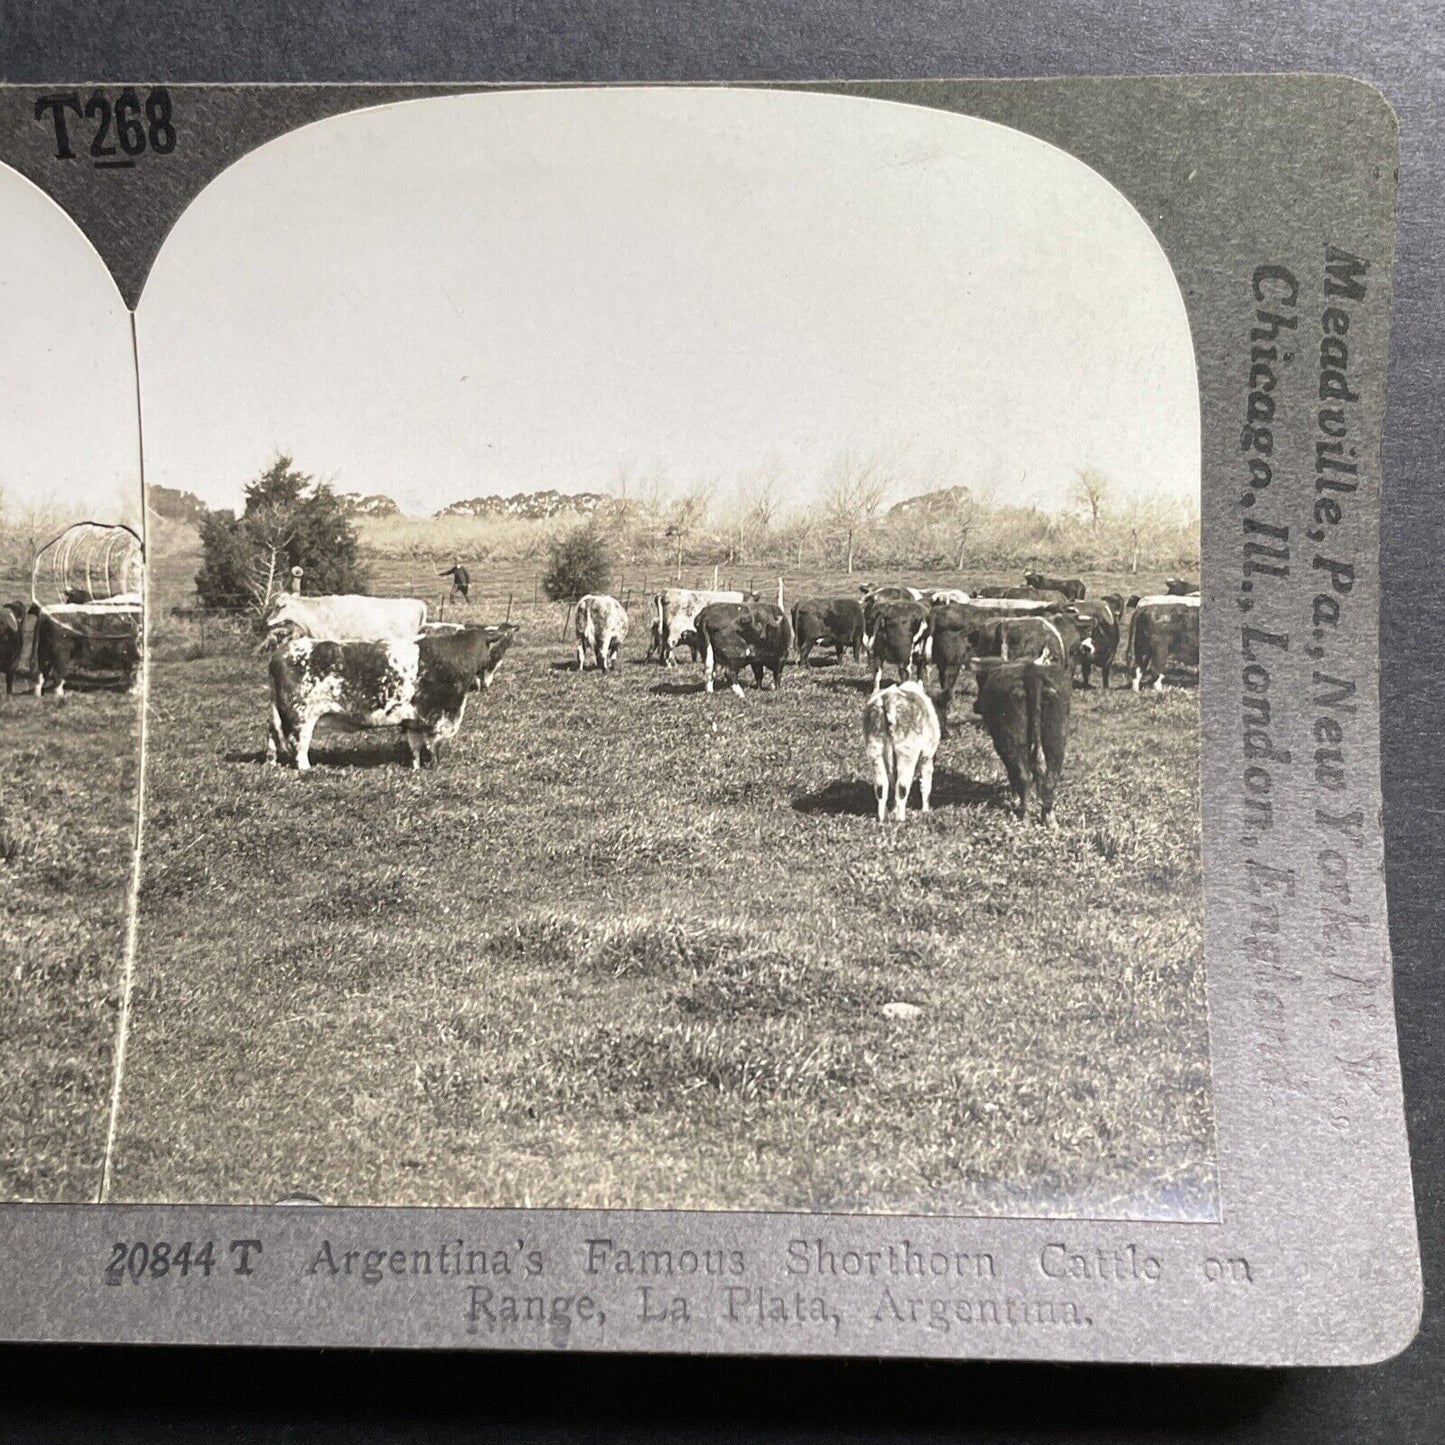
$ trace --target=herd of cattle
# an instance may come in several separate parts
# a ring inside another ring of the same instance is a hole
[[[682,646],[704,662],[704,689],[710,693],[719,679],[741,695],[740,673],[750,668],[759,689],[768,673],[776,689],[794,656],[803,666],[820,646],[871,664],[874,684],[864,709],[863,729],[880,819],[903,816],[916,773],[923,809],[928,810],[934,754],[948,733],[949,711],[961,677],[977,677],[975,705],[1008,775],[1021,817],[1035,793],[1047,821],[1062,771],[1075,671],[1087,689],[1096,668],[1106,689],[1123,644],[1135,692],[1146,684],[1158,691],[1171,668],[1198,666],[1199,587],[1174,578],[1160,596],[1086,598],[1083,582],[1028,573],[1023,586],[925,592],[905,587],[862,587],[858,596],[810,597],[785,607],[742,593],[668,588],[651,598],[649,657],[675,667]],[[489,687],[518,628],[429,622],[420,600],[355,596],[305,597],[287,594],[275,600],[266,621],[275,646],[270,661],[271,720],[266,755],[269,762],[286,753],[305,771],[313,732],[323,717],[350,728],[401,727],[415,768],[437,758],[439,745],[457,733],[470,690]],[[578,669],[615,670],[629,629],[629,611],[615,597],[589,593],[572,610]],[[929,666],[937,672],[936,703],[923,686]],[[884,686],[884,672],[891,667],[898,679]]]
[[[749,668],[759,689],[769,674],[776,689],[793,658],[804,667],[819,647],[870,665],[874,683],[863,712],[863,733],[880,819],[902,817],[916,775],[923,809],[928,811],[933,766],[961,678],[977,678],[975,707],[1004,766],[1021,817],[1035,794],[1048,821],[1062,770],[1075,672],[1087,689],[1096,668],[1106,689],[1122,648],[1133,688],[1161,688],[1170,669],[1199,666],[1199,587],[1171,578],[1163,595],[1087,598],[1082,581],[1026,573],[1023,586],[924,590],[899,586],[862,587],[856,596],[815,596],[782,606],[743,592],[666,588],[651,598],[649,658],[673,668],[683,647],[703,663],[706,692],[720,679],[741,696],[740,673]],[[400,727],[416,767],[437,760],[440,745],[457,733],[470,691],[489,688],[519,628],[509,623],[482,626],[429,622],[424,601],[354,595],[311,597],[288,593],[275,597],[265,619],[271,651],[268,762],[285,754],[304,772],[314,731],[323,718],[347,728]],[[29,668],[34,692],[62,696],[72,673],[108,672],[132,686],[140,660],[140,630],[133,617],[12,602],[0,608],[0,668],[9,694],[27,652],[27,618],[34,617]],[[615,670],[629,627],[628,609],[613,596],[588,594],[572,609],[578,670]],[[923,686],[930,666],[937,672],[934,697]]]

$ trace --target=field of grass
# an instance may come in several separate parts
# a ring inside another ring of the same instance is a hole
[[[27,678],[16,678],[25,689],[8,698],[0,687],[0,1021],[0,1199],[80,1202],[96,1197],[104,1153],[133,851],[139,746],[139,700],[113,690],[70,688],[64,701],[30,696]],[[29,594],[28,582],[0,578],[0,599]]]
[[[477,620],[496,620],[510,590],[522,636],[435,771],[408,772],[395,735],[318,735],[310,776],[260,765],[267,711],[264,659],[240,645],[196,647],[180,636],[153,650],[140,944],[113,1198],[264,1202],[295,1190],[343,1203],[1095,1213],[1125,1217],[1210,1217],[1216,1207],[1202,952],[1197,693],[1078,692],[1056,833],[1010,816],[1001,767],[962,697],[936,772],[933,816],[878,828],[859,737],[866,669],[847,663],[788,670],[781,692],[703,695],[701,667],[643,665],[647,614],[640,607],[618,672],[578,676],[559,608],[531,604],[530,573],[480,575]],[[437,597],[428,559],[377,564],[377,590]],[[788,595],[857,585],[837,576],[788,579]],[[177,599],[193,566],[177,556],[157,584]],[[1136,590],[1134,578],[1090,577],[1091,591]],[[890,1001],[920,1006],[911,1021],[884,1015]]]

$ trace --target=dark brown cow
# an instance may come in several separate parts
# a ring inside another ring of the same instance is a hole
[[[916,679],[922,675],[926,639],[929,627],[929,609],[918,601],[887,601],[868,613],[868,630],[864,643],[874,667],[873,691],[880,690],[883,667],[890,664],[897,669],[899,680]]]
[[[971,659],[979,650],[980,639],[998,622],[998,613],[972,604],[949,603],[935,607],[930,615],[923,659],[937,668],[940,691],[937,708],[943,733],[948,734],[948,714],[959,679],[964,675]]]
[[[29,607],[25,602],[15,601],[0,608],[0,672],[4,672],[7,695],[12,694],[15,674],[19,669],[25,638],[25,620]]]
[[[1078,578],[1062,579],[1048,577],[1038,572],[1026,572],[1023,577],[1027,586],[1040,591],[1053,591],[1061,593],[1068,602],[1082,600],[1086,594],[1085,584]]]
[[[33,604],[30,610],[35,617],[35,669],[32,682],[33,694],[39,698],[48,686],[56,697],[64,699],[66,682],[74,675],[116,674],[127,690],[134,686],[141,657],[139,618],[133,613],[119,610],[108,612],[94,610],[62,612],[62,608],[43,609]]]
[[[1201,592],[1199,584],[1189,582],[1185,580],[1171,577],[1166,580],[1166,595],[1181,596],[1197,595]]]
[[[849,597],[829,598],[816,597],[800,600],[793,605],[791,618],[793,634],[800,664],[806,666],[813,647],[820,644],[832,647],[840,663],[845,649],[851,649],[855,663],[860,660],[864,631],[864,610],[861,601]]]
[[[737,673],[745,666],[751,667],[757,688],[762,689],[764,670],[772,672],[774,689],[780,688],[782,675],[792,647],[792,629],[786,613],[777,604],[762,602],[714,602],[707,605],[696,615],[696,630],[704,649],[705,691],[714,692],[716,675],[719,670],[733,691],[743,696]]]
[[[1199,628],[1200,606],[1198,597],[1165,596],[1141,597],[1133,617],[1130,632],[1130,650],[1133,661],[1132,689],[1137,692],[1145,680],[1152,677],[1154,691],[1163,691],[1165,674],[1176,665],[1197,667],[1199,662]]]
[[[1107,690],[1111,672],[1120,642],[1120,614],[1109,599],[1100,598],[1073,603],[1066,612],[1079,620],[1088,619],[1090,626],[1091,651],[1079,655],[1078,662],[1082,672],[1082,687],[1090,688],[1092,667],[1098,665],[1101,675],[1102,687]]]
[[[1002,662],[978,661],[979,690],[973,709],[983,720],[1010,782],[1019,818],[1025,818],[1031,794],[1037,790],[1042,820],[1053,825],[1055,794],[1063,773],[1072,687],[1068,670],[1035,659]]]

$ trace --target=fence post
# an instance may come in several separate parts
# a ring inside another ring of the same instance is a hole
[[[291,593],[300,595],[302,587],[303,568],[299,566],[294,566],[290,569],[291,585]]]

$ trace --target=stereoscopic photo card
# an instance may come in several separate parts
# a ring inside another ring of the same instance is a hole
[[[0,621],[5,1087],[0,1116],[0,1329],[8,1338],[1362,1364],[1402,1349],[1418,1323],[1420,1288],[1391,999],[1378,768],[1378,538],[1395,194],[1395,119],[1377,91],[1339,76],[705,86],[0,86],[0,222],[7,238],[0,351]]]

